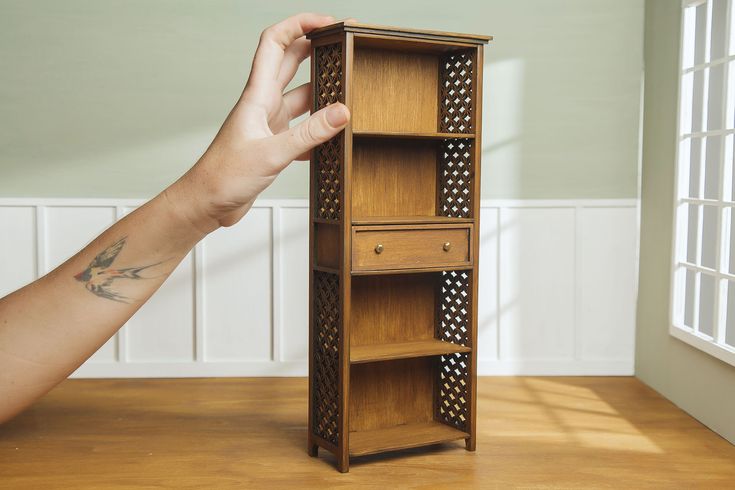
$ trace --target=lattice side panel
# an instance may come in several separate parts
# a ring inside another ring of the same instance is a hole
[[[340,288],[338,275],[314,271],[314,278],[313,357],[312,413],[314,434],[338,446],[339,439],[339,408],[340,404],[339,395],[339,342],[341,321],[339,300]]]
[[[465,346],[472,346],[471,337],[471,271],[444,271],[441,275],[441,282],[439,292],[439,320],[437,324],[437,339]]]
[[[475,59],[475,50],[449,54],[440,61],[440,85],[439,132],[452,133],[470,133],[474,130],[473,119],[473,96],[474,88],[473,84]]]
[[[344,158],[344,134],[340,133],[329,141],[319,146],[314,150],[316,170],[315,210],[316,218],[338,221],[341,219],[342,203],[341,197],[342,185],[342,170]],[[342,44],[336,43],[315,48],[315,93],[314,107],[318,110],[332,103],[344,101],[343,88]]]
[[[462,431],[469,431],[470,407],[470,360],[469,353],[454,353],[440,356],[439,366],[438,387],[437,393],[439,397],[435,418]]]
[[[444,271],[441,275],[441,281],[439,291],[439,318],[437,324],[437,338],[446,341],[466,346],[474,346],[471,337],[471,303],[472,277],[470,271]],[[468,431],[470,403],[470,360],[469,353],[441,355],[439,362],[439,371],[437,392],[439,396],[436,412],[436,418],[463,431]]]
[[[341,219],[341,179],[344,149],[343,144],[343,136],[340,134],[315,148],[317,189],[315,210],[317,218],[337,221]]]
[[[343,78],[342,55],[342,43],[335,43],[315,48],[315,63],[316,67],[315,80],[316,84],[315,91],[315,106],[317,110],[337,101],[343,102]]]
[[[475,174],[473,161],[474,141],[467,139],[445,139],[439,146],[439,205],[438,214],[442,216],[460,218],[471,218],[473,213],[473,205],[472,186]]]

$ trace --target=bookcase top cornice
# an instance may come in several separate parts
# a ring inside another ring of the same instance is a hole
[[[316,29],[306,35],[307,39],[317,39],[321,37],[343,32],[350,32],[358,34],[365,34],[392,37],[438,41],[471,44],[485,44],[492,40],[492,36],[481,35],[418,29],[413,29],[398,27],[369,24],[347,21],[343,21]]]

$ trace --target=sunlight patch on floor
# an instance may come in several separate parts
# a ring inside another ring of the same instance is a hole
[[[499,414],[498,418],[486,422],[479,429],[490,437],[501,437],[547,443],[566,444],[596,449],[654,454],[664,453],[663,449],[644,433],[633,423],[591,389],[549,379],[527,378],[503,391],[503,397],[491,397],[488,401],[494,405],[494,411]]]

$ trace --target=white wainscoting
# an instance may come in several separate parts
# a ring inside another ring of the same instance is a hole
[[[635,200],[486,200],[482,202],[481,229],[478,372],[482,375],[632,375],[634,367],[634,339],[637,263],[637,209]],[[303,200],[264,200],[259,200],[240,225],[213,233],[193,250],[154,297],[121,330],[72,376],[82,377],[295,376],[307,374],[308,203]],[[0,297],[54,268],[116,220],[139,205],[141,201],[120,199],[6,199],[0,200]]]

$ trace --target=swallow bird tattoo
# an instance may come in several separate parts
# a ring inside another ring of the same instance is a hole
[[[116,269],[111,267],[116,258],[124,246],[126,242],[127,237],[123,237],[97,255],[85,270],[75,275],[74,278],[78,281],[83,282],[87,290],[100,297],[119,302],[126,303],[130,303],[130,298],[118,293],[111,287],[114,281],[121,279],[146,279],[139,274],[145,270],[160,264],[162,262],[143,266]]]

